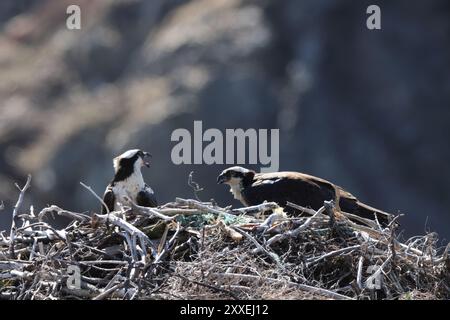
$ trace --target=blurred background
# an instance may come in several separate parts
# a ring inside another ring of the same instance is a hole
[[[200,193],[202,200],[215,199],[221,205],[239,206],[226,187],[215,184],[216,175],[227,166],[173,165],[169,155],[175,143],[169,140],[173,129],[186,128],[192,132],[194,120],[203,120],[203,128],[280,128],[280,170],[295,170],[319,176],[343,186],[366,203],[389,212],[406,214],[401,220],[406,236],[436,230],[443,242],[450,239],[450,147],[450,2],[446,0],[409,1],[295,0],[258,1],[246,0],[83,0],[1,0],[0,5],[0,197],[6,208],[0,212],[0,229],[9,227],[12,209],[19,193],[13,183],[24,184],[28,172],[33,175],[32,187],[26,194],[26,206],[33,204],[37,212],[50,203],[74,211],[96,211],[99,207],[97,200],[79,185],[81,180],[101,195],[113,175],[112,158],[129,148],[141,148],[153,154],[153,166],[144,172],[145,178],[156,192],[160,202],[172,201],[176,197],[194,197],[187,183],[188,172],[194,171],[194,178],[205,190]],[[381,6],[382,31],[371,31],[366,28],[366,9],[371,3]],[[71,4],[80,5],[82,30],[66,29],[66,7]]]

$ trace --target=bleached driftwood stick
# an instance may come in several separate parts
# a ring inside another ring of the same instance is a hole
[[[262,214],[268,211],[273,210],[279,208],[278,204],[274,202],[265,202],[263,203],[258,205],[246,207],[239,208],[231,210],[232,215],[233,214],[241,214],[250,215],[252,216],[258,214]]]
[[[21,189],[16,183],[16,186],[20,191],[19,197],[17,202],[14,208],[12,218],[12,223],[10,233],[10,245],[9,249],[10,255],[12,259],[15,259],[15,251],[14,244],[15,238],[16,222],[18,214],[18,212],[22,204],[24,196],[25,193],[30,186],[31,182],[31,175],[28,175],[27,180],[25,186]]]
[[[155,217],[161,219],[165,221],[171,221],[175,219],[176,218],[175,214],[174,216],[167,216],[161,213],[156,209],[150,207],[146,207],[140,206],[136,204],[129,199],[133,210],[135,210],[142,214],[151,218]]]
[[[3,273],[0,274],[0,280],[12,279],[14,278],[31,279],[34,275],[34,273],[33,272],[14,270],[10,270],[9,272]]]
[[[361,248],[362,246],[363,245],[360,244],[356,245],[344,248],[338,250],[332,251],[320,256],[320,257],[313,259],[307,263],[307,265],[308,267],[319,262],[320,261],[340,254],[345,253]]]
[[[298,210],[306,213],[310,215],[314,215],[316,212],[315,210],[301,206],[291,202],[287,201],[287,206],[291,207]],[[326,217],[328,216],[321,214],[321,216]]]
[[[44,217],[48,214],[56,212],[55,213],[58,215],[82,222],[88,221],[90,218],[90,216],[80,213],[78,213],[62,209],[55,205],[52,205],[48,207],[43,209],[42,209],[38,215],[38,221],[42,221]]]
[[[262,212],[275,209],[279,207],[276,203],[272,202],[266,203],[256,206],[245,207],[236,209],[229,211],[231,207],[221,208],[209,202],[202,202],[191,199],[183,199],[176,197],[176,205],[186,206],[190,209],[195,209],[203,213],[209,213],[217,215],[217,216],[234,217],[238,214],[241,215],[247,215],[251,216],[258,210]]]
[[[362,255],[359,259],[358,263],[357,276],[357,284],[359,289],[362,290],[363,290],[362,281],[362,271],[364,258]]]
[[[176,202],[182,205],[185,205],[191,208],[197,209],[200,210],[205,213],[210,213],[215,214],[221,216],[225,216],[230,215],[230,214],[222,210],[220,210],[211,206],[198,201],[192,199],[188,199],[176,198]]]
[[[204,212],[196,209],[192,209],[174,208],[165,208],[163,209],[158,209],[157,211],[162,214],[167,216],[182,215],[188,216],[192,215],[196,215],[201,214]]]
[[[66,241],[67,232],[64,230],[57,230],[52,227],[45,224],[41,224],[40,227],[48,229],[46,230],[38,230],[26,229],[22,231],[23,235],[27,236],[38,237],[42,239],[47,239],[52,240],[59,239],[65,241]]]

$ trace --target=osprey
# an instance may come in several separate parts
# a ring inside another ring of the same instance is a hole
[[[296,209],[287,206],[287,201],[305,207],[309,207],[316,210],[323,206],[324,201],[333,200],[338,203],[341,210],[364,218],[374,219],[376,213],[378,221],[383,225],[388,225],[390,214],[374,208],[362,203],[354,196],[340,187],[330,182],[320,178],[297,172],[288,172],[258,173],[239,166],[235,166],[225,170],[218,176],[217,183],[222,184],[228,184],[235,199],[239,200],[243,205],[248,206],[257,205],[263,203],[264,201],[275,202],[282,206],[288,214],[296,213]]]
[[[108,211],[103,204],[102,207],[102,214],[105,214],[109,211],[115,211],[119,209],[118,204],[129,205],[129,201],[126,199],[130,199],[135,203],[141,206],[152,207],[157,207],[157,202],[153,190],[144,182],[141,170],[143,166],[150,167],[149,163],[145,159],[152,156],[147,152],[145,152],[138,149],[133,149],[127,151],[113,159],[115,174],[113,179],[107,187],[103,197],[103,201],[108,208]]]

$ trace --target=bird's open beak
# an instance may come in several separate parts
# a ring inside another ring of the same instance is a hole
[[[150,158],[152,157],[150,153],[146,152],[144,152],[144,164],[148,169],[150,166],[150,162],[145,160],[145,158]]]
[[[222,184],[226,182],[227,180],[225,175],[219,175],[217,178],[217,184]]]

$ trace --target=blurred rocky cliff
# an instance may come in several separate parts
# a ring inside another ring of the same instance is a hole
[[[176,166],[170,160],[172,130],[179,128],[192,129],[194,120],[203,120],[204,128],[280,128],[280,170],[296,170],[323,177],[343,186],[365,202],[388,211],[406,213],[402,225],[410,233],[436,231],[444,238],[450,239],[450,151],[448,140],[450,136],[450,4],[447,0],[417,1],[376,1],[382,9],[382,31],[369,31],[366,27],[366,7],[373,2],[345,0],[291,0],[263,1],[241,0],[122,0],[118,1],[2,0],[0,4],[0,197],[7,207],[0,215],[3,227],[9,223],[9,214],[17,196],[14,182],[24,182],[27,173],[33,173],[33,187],[27,195],[28,204],[33,203],[37,211],[47,204],[56,204],[67,209],[83,211],[98,209],[98,202],[78,184],[81,180],[101,194],[113,173],[111,158],[126,149],[138,147],[153,153],[153,166],[144,174],[162,202],[193,195],[186,178],[194,170],[194,179],[206,189],[199,195],[205,200],[215,198],[220,204],[237,203],[225,187],[216,185],[215,177],[225,166],[188,165]],[[66,9],[69,4],[79,4],[82,14],[82,29],[72,31],[65,28]]]

